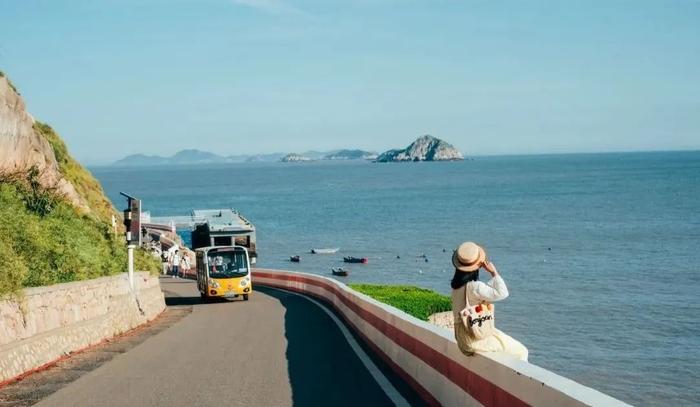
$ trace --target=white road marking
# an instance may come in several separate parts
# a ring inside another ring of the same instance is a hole
[[[315,304],[319,307],[334,321],[349,344],[360,360],[380,387],[396,406],[405,407],[411,406],[407,401],[386,377],[379,369],[359,344],[349,331],[343,322],[339,320],[337,316],[324,305],[316,300],[307,296],[291,291],[275,287],[265,286],[271,288],[301,297]]]

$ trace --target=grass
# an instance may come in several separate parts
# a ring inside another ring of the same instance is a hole
[[[401,310],[421,320],[427,321],[429,316],[435,313],[452,310],[451,299],[449,297],[430,290],[412,286],[390,285],[356,284],[350,284],[351,288],[367,295],[381,302],[385,303]]]
[[[56,159],[58,163],[60,172],[74,187],[79,195],[83,197],[95,216],[106,222],[111,222],[112,215],[116,212],[111,202],[107,199],[101,186],[88,170],[70,156],[66,145],[60,137],[49,125],[37,121],[34,125],[35,131],[46,139],[52,147]]]
[[[15,293],[24,287],[40,286],[112,275],[126,271],[126,249],[121,237],[113,237],[109,223],[96,217],[83,214],[50,189],[37,189],[32,184],[31,174],[0,175],[0,296]],[[135,269],[157,273],[160,267],[159,261],[144,251],[137,250],[135,256]],[[37,200],[41,202],[48,201],[48,205],[36,204]]]

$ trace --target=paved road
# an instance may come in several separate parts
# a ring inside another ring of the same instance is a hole
[[[379,385],[331,317],[317,305],[300,296],[282,291],[258,287],[249,301],[201,303],[194,281],[167,279],[160,280],[170,307],[194,306],[193,311],[178,323],[64,387],[38,404],[42,406],[218,406],[241,405],[251,406],[320,405],[329,406],[356,405],[393,405],[385,387]],[[419,402],[414,394],[380,362],[372,358],[384,375],[400,392],[399,399],[415,405]]]

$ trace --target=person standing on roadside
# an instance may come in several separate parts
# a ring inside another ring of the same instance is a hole
[[[528,349],[518,341],[494,327],[492,334],[486,337],[476,339],[464,323],[460,313],[467,308],[467,301],[471,306],[482,304],[492,310],[494,306],[490,303],[506,299],[509,294],[505,282],[498,272],[495,265],[487,259],[485,250],[473,242],[464,242],[453,252],[452,261],[455,268],[455,273],[451,282],[455,337],[459,348],[466,355],[471,356],[476,352],[502,352],[524,361],[528,359]],[[486,270],[492,277],[488,283],[479,281],[479,268]]]
[[[187,273],[189,272],[190,268],[190,263],[189,258],[187,252],[185,252],[182,256],[181,265],[181,269],[183,277],[183,278],[187,277]]]
[[[174,253],[172,260],[172,264],[171,268],[173,273],[173,278],[179,278],[180,260],[179,250],[175,250]]]

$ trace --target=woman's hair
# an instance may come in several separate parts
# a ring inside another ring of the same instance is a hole
[[[479,269],[469,273],[466,273],[468,278],[467,281],[477,281],[479,278]]]
[[[458,289],[469,282],[473,281],[477,281],[479,277],[479,271],[478,269],[472,272],[462,272],[455,269],[455,273],[451,282],[451,287],[454,289]]]

